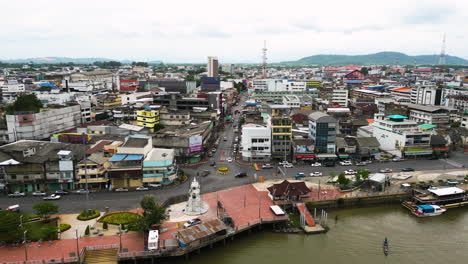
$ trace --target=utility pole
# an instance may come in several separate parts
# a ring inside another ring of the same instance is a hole
[[[25,254],[25,258],[26,262],[28,260],[27,249],[27,245],[26,238],[27,230],[25,230],[23,234],[23,239]]]
[[[86,138],[87,138],[85,133],[83,131],[82,135],[84,148],[84,152],[83,157],[85,164],[84,163],[85,169],[85,185],[86,193],[85,191],[86,197],[86,209],[88,210],[89,193],[88,184],[87,166],[87,157],[86,150],[87,152],[86,142]]]
[[[75,229],[76,233],[76,248],[78,260],[79,262],[80,254],[79,250],[79,246],[78,242],[79,244],[78,238],[79,240],[78,235],[78,229]]]

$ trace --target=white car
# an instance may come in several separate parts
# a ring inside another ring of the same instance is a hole
[[[345,175],[353,175],[357,173],[355,170],[349,169],[351,170],[348,170],[344,171]]]
[[[149,189],[148,188],[143,186],[140,186],[135,189],[138,191],[148,191]]]
[[[314,167],[318,167],[322,166],[322,164],[318,162],[314,162],[316,163],[312,163],[311,166]]]
[[[150,184],[152,183],[148,184],[149,187],[154,188],[160,188],[163,186],[160,184]]]
[[[60,195],[52,194],[52,195],[44,197],[43,200],[57,200],[61,198],[61,197]]]
[[[277,164],[282,165],[289,164],[289,162],[287,161],[282,161]]]
[[[24,197],[26,196],[24,192],[15,192],[11,194],[8,194],[8,197]]]
[[[269,164],[263,164],[261,168],[264,169],[268,169],[273,168],[273,166]]]
[[[38,191],[36,191],[31,194],[34,196],[46,196],[46,193],[44,192]]]
[[[383,173],[391,173],[392,171],[392,169],[388,168],[384,168],[386,169],[381,169],[380,172]]]
[[[76,190],[75,193],[78,194],[85,194],[89,193],[89,190],[83,189],[78,189],[80,190]]]
[[[231,163],[233,161],[232,158],[229,157],[227,160],[227,162]]]
[[[345,166],[352,166],[352,162],[350,161],[342,161],[341,160],[340,165]]]
[[[185,223],[184,224],[184,228],[186,228],[199,224],[201,224],[202,220],[201,222],[201,219],[197,218],[193,219],[192,219],[188,221]]]
[[[287,163],[288,164],[283,164],[283,167],[286,168],[293,168],[293,164]]]
[[[310,172],[310,177],[321,177],[323,175],[322,172],[312,172],[311,174]]]
[[[126,188],[118,188],[114,190],[117,192],[128,192],[128,189]]]

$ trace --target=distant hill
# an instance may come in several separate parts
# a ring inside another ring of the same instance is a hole
[[[366,65],[370,65],[374,64],[379,65],[393,65],[398,63],[399,65],[420,64],[438,64],[439,60],[439,55],[428,55],[410,56],[403,53],[395,52],[379,52],[379,53],[364,55],[316,55],[307,57],[294,61],[281,62],[281,64],[300,65],[308,64],[329,65],[344,65],[349,64]],[[459,57],[446,55],[446,65],[468,65],[468,60]]]
[[[127,64],[133,62],[132,60],[119,60],[103,58],[78,58],[58,57],[44,57],[40,58],[34,58],[18,59],[4,60],[0,59],[1,62],[8,63],[23,63],[46,64],[50,64],[69,63],[71,62],[77,64],[91,64],[97,61],[101,62],[110,61],[119,61],[122,63]],[[158,64],[163,62],[161,61],[153,60],[148,63],[153,64]]]

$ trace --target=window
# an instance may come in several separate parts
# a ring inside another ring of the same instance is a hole
[[[10,174],[10,176],[12,180],[16,180],[17,178],[18,177],[14,174]]]
[[[24,175],[23,178],[23,180],[29,180],[29,176],[28,175]]]

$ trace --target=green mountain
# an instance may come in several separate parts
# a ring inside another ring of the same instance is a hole
[[[325,65],[345,65],[349,64],[366,65],[393,65],[397,64],[401,65],[424,64],[438,64],[439,60],[439,55],[428,55],[410,56],[403,53],[395,52],[379,52],[379,53],[364,55],[316,55],[307,57],[294,61],[281,62],[281,64],[298,65],[308,65],[312,64]],[[459,57],[446,55],[446,65],[468,65],[468,60]]]
[[[103,58],[79,58],[57,57],[44,57],[42,58],[34,58],[18,59],[4,60],[0,59],[1,62],[8,63],[22,63],[27,64],[25,63],[44,64],[50,64],[69,63],[71,62],[77,64],[91,64],[95,62],[118,61],[119,61],[124,64],[128,64],[134,62],[131,60],[119,60]],[[149,62],[152,64],[158,64],[162,62],[160,61],[155,61],[157,60]]]

